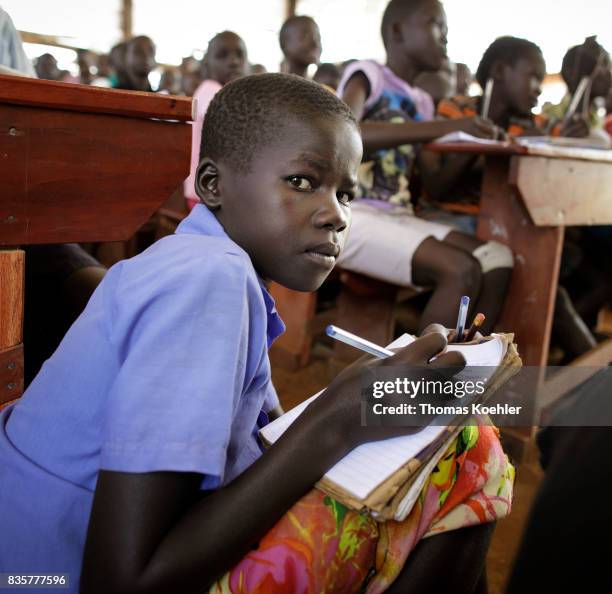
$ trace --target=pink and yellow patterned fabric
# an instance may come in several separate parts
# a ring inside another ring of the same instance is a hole
[[[208,591],[217,594],[327,594],[359,592],[374,594],[383,593],[399,574],[411,552],[422,538],[464,527],[493,521],[508,515],[511,508],[514,478],[514,469],[503,452],[496,427],[480,424],[465,427],[453,441],[423,487],[415,505],[405,521],[378,523],[368,514],[353,511],[316,489],[311,491],[291,508],[262,540],[256,548]]]

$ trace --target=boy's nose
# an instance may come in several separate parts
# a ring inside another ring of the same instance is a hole
[[[326,194],[325,197],[318,206],[313,215],[313,224],[319,228],[325,228],[337,232],[341,232],[347,227],[350,216],[350,207],[341,205],[335,193]]]

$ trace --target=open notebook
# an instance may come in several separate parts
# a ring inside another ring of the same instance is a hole
[[[316,486],[354,509],[368,509],[376,516],[401,518],[398,514],[401,502],[396,496],[401,490],[404,497],[410,493],[407,482],[417,474],[456,433],[458,428],[429,425],[417,433],[361,445],[352,451],[329,470]],[[512,351],[512,361],[516,363],[511,335],[498,334],[479,344],[448,344],[448,350],[457,350],[463,353],[469,366],[490,367],[493,377],[489,380],[486,393],[497,383],[497,372],[506,365],[508,354]],[[321,391],[261,429],[260,434],[264,442],[269,445],[275,442],[312,401],[320,395]],[[406,346],[415,340],[412,336],[406,334],[387,346],[393,348]],[[457,378],[470,379],[468,367]],[[388,507],[394,498],[393,506]]]

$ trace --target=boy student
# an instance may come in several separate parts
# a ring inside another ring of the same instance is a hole
[[[489,80],[493,82],[488,118],[509,135],[516,136],[527,134],[543,135],[543,129],[537,126],[542,121],[533,117],[532,110],[537,104],[546,70],[542,52],[537,45],[527,40],[507,36],[499,38],[492,43],[485,52],[477,69],[476,79],[484,90]],[[420,161],[422,178],[428,197],[420,199],[421,215],[430,220],[453,220],[444,213],[452,213],[458,217],[468,214],[473,215],[464,229],[473,233],[475,229],[482,175],[481,161],[476,155],[445,154],[422,152]],[[456,121],[468,117],[474,117],[482,113],[483,96],[456,96],[439,102],[437,116],[449,121]],[[565,130],[570,133],[581,126],[580,122],[571,121]]]
[[[123,73],[124,78],[119,77],[117,88],[131,90],[151,92],[152,90],[148,77],[151,72],[155,69],[156,65],[156,58],[155,60],[156,49],[152,40],[146,36],[138,36],[129,40],[125,46],[125,69]],[[116,71],[121,74],[120,68]]]
[[[314,19],[308,16],[291,16],[283,23],[279,35],[279,43],[284,56],[281,71],[306,78],[308,67],[312,64],[318,64],[321,56],[321,39],[319,29]]]
[[[206,117],[196,184],[202,201],[172,235],[111,269],[82,314],[20,401],[0,413],[0,571],[15,573],[69,573],[69,592],[94,593],[202,592],[229,570],[212,592],[358,592],[369,578],[369,591],[381,592],[397,575],[408,554],[431,525],[439,532],[490,521],[509,512],[513,474],[493,427],[480,427],[451,451],[439,482],[432,480],[426,506],[416,505],[416,516],[379,527],[369,516],[351,512],[314,489],[300,501],[325,471],[358,444],[407,432],[399,428],[360,426],[362,372],[383,362],[366,360],[344,371],[263,456],[256,434],[279,403],[271,382],[267,349],[284,328],[264,284],[270,279],[298,291],[315,291],[330,272],[345,242],[362,148],[356,121],[345,104],[318,84],[282,74],[263,74],[232,81],[213,98]],[[483,565],[489,527],[477,526],[431,537],[418,546],[411,563],[412,585],[406,590],[471,592]],[[429,334],[385,361],[418,371],[418,366],[462,368],[462,356],[449,352],[428,363],[447,344],[442,334]],[[271,540],[264,537],[275,526]]]
[[[600,98],[606,98],[612,87],[612,80],[610,58],[608,53],[596,40],[595,36],[587,38],[583,44],[570,48],[563,59],[561,73],[562,77],[568,88],[568,93],[558,105],[548,103],[544,105],[543,112],[550,120],[550,127],[555,134],[567,118],[567,112],[571,105],[574,95],[579,88],[582,92],[582,97],[577,106],[575,113],[583,119],[585,124],[572,135],[578,137],[587,137],[606,148],[610,147],[610,139],[604,128],[604,119],[599,115],[595,99]],[[586,87],[580,83],[585,77],[590,80]]]
[[[531,41],[505,35],[497,39],[487,48],[477,69],[476,78],[482,88],[492,88],[488,113],[489,118],[510,136],[537,135],[545,135],[549,128],[546,116],[534,116],[532,110],[537,104],[546,70],[544,59],[540,48]],[[423,151],[420,160],[422,179],[427,195],[420,200],[418,215],[426,220],[460,225],[468,232],[475,233],[479,207],[483,159],[475,155],[434,153]],[[556,301],[554,327],[555,338],[573,358],[593,348],[596,343],[591,333],[577,313],[565,289],[560,286]],[[458,96],[440,101],[437,111],[439,117],[452,121],[482,113],[484,96]],[[556,133],[565,136],[581,136],[589,129],[583,116],[576,115],[559,126]]]
[[[353,221],[349,242],[338,264],[345,268],[403,286],[432,286],[434,290],[421,319],[421,328],[435,321],[450,325],[454,324],[452,303],[458,304],[462,294],[471,296],[472,310],[486,314],[485,333],[492,328],[500,311],[513,264],[512,255],[508,248],[496,242],[485,243],[455,230],[451,226],[423,221],[412,214],[410,185],[416,153],[415,144],[428,141],[453,131],[461,130],[486,138],[496,137],[497,128],[491,121],[476,116],[455,121],[432,121],[434,110],[432,99],[426,92],[411,86],[420,72],[439,70],[446,58],[446,15],[438,0],[391,0],[383,15],[381,31],[387,54],[386,66],[370,61],[355,62],[346,67],[338,92],[360,121],[366,156],[360,171],[361,200],[353,207]]]
[[[248,73],[250,67],[247,57],[246,45],[240,36],[230,31],[224,31],[217,34],[210,40],[202,65],[202,71],[206,73],[206,78],[197,88],[193,96],[196,101],[196,114],[192,130],[192,144],[190,173],[184,184],[184,193],[189,210],[193,208],[199,201],[195,188],[195,173],[198,165],[203,123],[205,114],[210,102],[217,92],[227,83]]]

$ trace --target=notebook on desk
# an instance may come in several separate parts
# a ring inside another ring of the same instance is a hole
[[[363,444],[352,451],[329,470],[315,486],[349,507],[358,510],[367,510],[378,519],[404,519],[410,511],[423,481],[461,428],[442,425],[429,425],[414,434]],[[463,352],[468,366],[491,367],[491,372],[483,398],[487,397],[514,374],[521,365],[512,335],[499,334],[477,344],[453,344],[448,346],[448,350],[457,350]],[[260,436],[267,445],[274,443],[313,400],[320,395],[321,391],[260,430]],[[390,344],[388,348],[396,348],[408,345],[415,339],[407,334]],[[469,379],[470,371],[467,367],[456,378]]]

